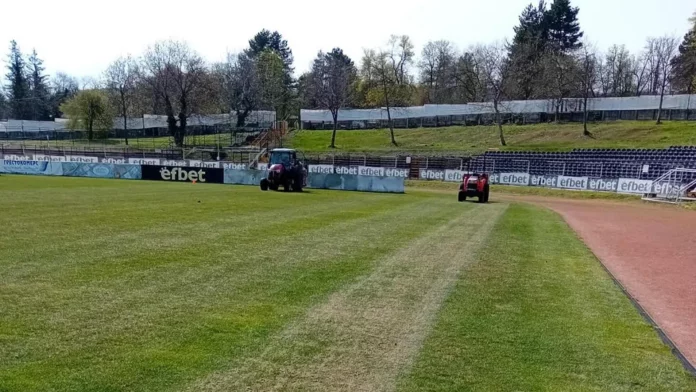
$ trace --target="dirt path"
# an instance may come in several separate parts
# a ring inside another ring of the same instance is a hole
[[[696,212],[665,206],[604,201],[566,200],[535,197],[514,197],[515,200],[527,201],[546,206],[560,213],[610,271],[676,345],[692,365],[696,365]]]
[[[327,300],[310,309],[304,316],[272,339],[264,353],[234,364],[193,384],[190,390],[317,391],[389,391],[395,389],[398,377],[409,369],[432,325],[438,310],[455,282],[462,267],[476,259],[476,253],[505,209],[506,203],[469,210],[438,229],[423,236],[408,246],[382,259],[371,274],[331,295]]]

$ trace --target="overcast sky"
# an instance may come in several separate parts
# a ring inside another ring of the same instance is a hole
[[[357,0],[337,2],[324,0],[268,0],[260,1],[218,0],[120,0],[113,2],[94,0],[36,0],[25,2],[7,0],[0,8],[0,52],[6,60],[10,39],[15,39],[26,54],[35,47],[50,74],[62,71],[79,77],[100,75],[109,63],[120,55],[130,54],[139,55],[150,44],[158,40],[172,38],[186,41],[209,61],[221,61],[227,51],[238,52],[245,48],[249,39],[262,28],[277,30],[287,39],[294,54],[296,72],[306,71],[317,51],[340,47],[357,62],[365,48],[382,46],[391,34],[407,34],[412,38],[418,54],[428,40],[447,39],[463,49],[470,45],[511,38],[520,13],[531,0]],[[585,34],[602,50],[615,43],[624,44],[633,52],[641,49],[646,37],[673,34],[682,37],[689,28],[688,18],[696,9],[696,2],[692,0],[573,0],[572,4],[580,7],[579,19]]]

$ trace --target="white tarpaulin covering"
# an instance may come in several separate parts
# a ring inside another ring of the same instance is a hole
[[[66,130],[67,119],[57,119],[54,121],[43,121],[9,120],[6,122],[0,122],[0,132],[18,131],[27,132]],[[235,114],[199,115],[194,114],[188,118],[187,124],[191,126],[229,124],[236,125],[237,118]],[[167,128],[166,116],[162,115],[149,115],[147,114],[142,117],[127,118],[127,128],[132,129],[155,128]],[[246,123],[271,123],[275,121],[275,111],[253,111],[247,116]],[[113,121],[113,129],[124,129],[124,122],[122,117],[116,117]]]
[[[407,107],[391,108],[391,119],[418,118],[424,118],[442,116],[451,116],[489,114],[494,113],[492,102],[483,102],[455,105],[428,105],[413,107]],[[588,100],[588,110],[593,111],[614,111],[655,110],[659,108],[660,96],[642,96],[640,97],[594,98]],[[555,113],[557,101],[546,99],[545,100],[509,101],[501,102],[499,108],[502,113]],[[339,110],[338,120],[343,122],[348,121],[373,121],[388,120],[386,108],[376,109],[354,109]],[[663,109],[683,110],[688,109],[696,109],[696,95],[673,95],[664,97]],[[301,118],[302,122],[333,122],[331,114],[328,110],[311,110],[301,109]],[[582,111],[583,100],[577,98],[563,99],[559,111],[565,113]]]

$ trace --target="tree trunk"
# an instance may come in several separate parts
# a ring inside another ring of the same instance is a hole
[[[177,136],[178,132],[177,121],[174,115],[173,110],[169,97],[165,97],[165,113],[167,117],[167,124],[170,135],[174,140],[175,144],[180,147]]]
[[[660,100],[658,110],[657,119],[656,124],[658,125],[662,124],[662,109],[664,97],[665,88],[666,82],[663,81],[663,83],[661,89]]]
[[[393,146],[398,146],[397,142],[395,140],[393,125],[392,123],[390,111],[390,106],[387,87],[386,85],[387,84],[383,85],[385,97],[385,104],[387,111],[388,120],[388,124],[390,131],[391,142]]]
[[[128,139],[128,133],[127,118],[127,114],[125,110],[125,108],[123,112],[124,126],[124,130],[125,136],[124,134],[125,141],[125,145],[127,145],[129,144]]]
[[[338,111],[336,110],[337,111],[332,111],[333,125],[333,130],[332,134],[331,143],[329,147],[333,149],[336,148],[335,145],[335,141],[337,129],[337,117]]]
[[[587,106],[588,102],[588,95],[590,95],[586,92],[584,96],[583,113],[583,135],[586,136],[591,136],[591,134],[588,130],[587,128],[588,116],[588,110]]]
[[[390,134],[391,140],[392,145],[397,146],[398,146],[397,142],[396,142],[394,134],[394,130],[392,121],[390,113],[390,107],[387,103],[387,105],[388,125],[390,130]]]
[[[496,115],[496,122],[498,127],[499,133],[499,138],[501,146],[506,146],[506,141],[504,137],[503,129],[501,120],[501,116],[499,111],[498,104],[497,100],[495,101],[494,102],[494,107]]]
[[[183,111],[179,113],[179,124],[177,136],[175,142],[179,147],[183,147],[184,145],[186,132],[187,122],[187,117],[186,115]]]
[[[93,140],[93,117],[90,117],[89,121],[88,119],[88,140],[91,141]]]
[[[249,108],[245,109],[240,113],[240,111],[237,111],[237,120],[236,127],[239,128],[244,127],[247,118],[250,112]]]

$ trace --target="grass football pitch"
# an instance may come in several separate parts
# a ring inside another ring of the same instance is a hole
[[[499,391],[503,390],[694,391],[696,384],[600,266],[598,261],[556,214],[536,207],[506,202],[456,203],[454,194],[413,190],[404,195],[311,190],[302,194],[261,193],[256,187],[2,175],[0,185],[0,391],[208,391],[231,390]]]

